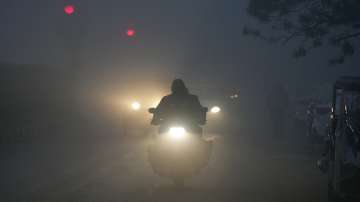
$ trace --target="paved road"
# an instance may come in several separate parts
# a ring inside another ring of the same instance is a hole
[[[176,190],[170,182],[153,174],[146,160],[146,146],[149,141],[145,138],[131,138],[117,137],[95,138],[87,142],[80,141],[70,142],[54,141],[30,145],[12,146],[11,148],[17,147],[16,152],[6,152],[7,147],[3,147],[1,151],[2,160],[0,177],[5,180],[0,181],[0,201],[60,201],[82,202],[103,201],[132,201],[176,202],[181,201],[193,202],[208,201],[229,201],[280,202],[284,201],[295,202],[326,202],[326,178],[315,168],[316,151],[312,146],[302,143],[287,143],[265,144],[246,137],[237,137],[229,135],[224,135],[216,139],[212,158],[207,168],[199,175],[188,181],[185,190]]]

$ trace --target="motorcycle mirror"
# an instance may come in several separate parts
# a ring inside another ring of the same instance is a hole
[[[156,109],[154,108],[149,108],[148,111],[149,113],[154,114],[156,111]]]

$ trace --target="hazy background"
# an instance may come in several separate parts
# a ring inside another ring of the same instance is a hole
[[[161,86],[163,93],[173,78],[181,77],[188,83],[192,92],[199,94],[204,99],[223,98],[235,93],[242,93],[241,100],[251,99],[250,103],[263,100],[262,96],[267,94],[268,88],[279,81],[284,84],[289,94],[294,98],[309,95],[321,96],[326,100],[332,83],[340,75],[359,75],[357,55],[346,61],[345,65],[329,66],[326,60],[336,53],[327,48],[316,50],[313,54],[301,59],[295,59],[291,57],[293,45],[273,45],[242,35],[243,25],[256,25],[256,21],[247,16],[246,11],[247,1],[228,0],[224,1],[201,0],[197,1],[167,1],[163,0],[151,1],[80,0],[74,1],[17,0],[2,2],[0,17],[1,30],[0,35],[0,55],[2,87],[9,91],[9,86],[17,86],[16,90],[28,92],[27,96],[20,93],[14,93],[22,97],[33,97],[39,89],[36,85],[43,89],[53,84],[64,90],[49,90],[63,93],[80,88],[82,93],[94,96],[103,96],[104,93],[133,94],[141,94],[140,90],[151,86],[144,85],[151,83],[154,93]],[[74,16],[67,16],[63,11],[63,7],[68,4],[73,4],[76,8]],[[135,37],[130,38],[125,35],[127,28],[133,28],[136,32]],[[27,85],[27,78],[32,85]]]
[[[291,201],[311,198],[315,201],[326,200],[326,178],[316,170],[315,163],[321,152],[322,144],[313,145],[297,141],[296,137],[305,137],[305,127],[294,130],[292,121],[295,115],[296,101],[304,97],[318,97],[325,103],[329,102],[332,84],[341,75],[360,76],[359,61],[356,54],[342,65],[328,66],[328,59],[336,54],[336,50],[325,48],[316,50],[306,58],[296,59],[291,57],[295,42],[291,42],[286,46],[267,43],[241,34],[245,25],[258,26],[257,22],[246,15],[247,0],[183,0],[179,1],[159,0],[7,0],[0,3],[0,153],[5,162],[0,171],[2,181],[0,187],[7,201],[19,201],[19,195],[40,196],[45,201],[88,200],[108,201],[151,196],[153,200],[160,201],[196,199],[194,201],[210,199],[219,201],[232,200],[231,196],[263,201]],[[142,139],[127,139],[123,137],[131,132],[148,135],[150,115],[145,111],[169,91],[170,83],[175,78],[183,78],[192,93],[199,95],[201,103],[206,106],[218,105],[223,109],[218,116],[209,115],[205,132],[223,137],[215,147],[213,160],[208,170],[195,181],[194,189],[183,198],[177,193],[169,193],[157,185],[161,183],[146,163],[145,146],[147,136]],[[287,137],[292,140],[284,144],[280,141],[271,142],[265,126],[267,120],[266,98],[273,86],[281,82],[289,95],[289,108],[286,121]],[[134,99],[140,101],[144,107],[138,112],[130,111],[129,106]],[[68,4],[75,5],[75,13],[71,16],[64,14],[63,7]],[[135,29],[135,37],[126,37],[127,28]],[[239,96],[235,99],[229,99],[234,94]],[[107,134],[110,138],[97,138]],[[52,140],[43,137],[57,137]],[[147,193],[150,186],[151,194]]]

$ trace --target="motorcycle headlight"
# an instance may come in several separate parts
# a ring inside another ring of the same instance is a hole
[[[186,134],[186,130],[182,127],[171,127],[169,131],[169,134],[171,138],[176,139],[181,139],[185,138]]]

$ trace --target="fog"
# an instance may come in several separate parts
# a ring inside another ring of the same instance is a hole
[[[324,148],[324,142],[307,137],[306,114],[308,105],[300,103],[307,99],[313,99],[326,106],[330,104],[334,82],[341,76],[360,76],[357,53],[343,64],[330,66],[327,60],[337,53],[335,49],[320,48],[303,58],[292,58],[292,50],[296,45],[296,41],[291,41],[287,45],[273,44],[243,35],[244,25],[262,26],[259,22],[247,15],[248,1],[227,0],[223,1],[175,1],[155,0],[118,1],[112,0],[98,1],[92,0],[64,1],[20,0],[2,2],[0,13],[1,30],[0,35],[0,152],[2,163],[0,174],[0,201],[232,201],[327,201],[327,177],[316,168],[316,161],[320,158]],[[157,131],[157,127],[150,125],[151,116],[147,110],[157,105],[162,97],[171,93],[171,82],[177,78],[182,78],[191,94],[198,95],[201,104],[205,107],[219,106],[221,110],[218,114],[208,113],[206,124],[203,128],[205,137],[215,142],[210,161],[203,171],[186,182],[185,189],[179,191],[165,178],[159,177],[152,169],[147,156],[149,142]],[[269,116],[272,102],[283,103],[283,117]],[[283,135],[278,137],[271,135],[273,124],[278,118],[282,118]],[[75,14],[66,16],[62,8],[68,4],[75,5]],[[130,107],[134,101],[140,102],[140,109],[136,111]],[[136,32],[132,37],[126,35],[126,31],[131,28]],[[278,102],[271,100],[272,93],[278,95]]]

